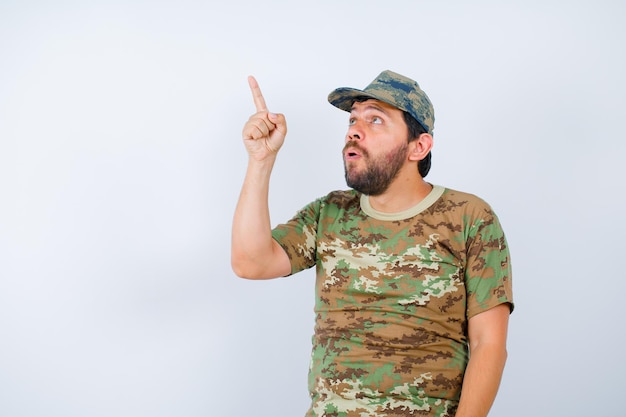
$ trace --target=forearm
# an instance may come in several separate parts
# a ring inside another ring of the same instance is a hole
[[[506,348],[499,344],[484,344],[476,347],[472,350],[464,378],[459,406],[455,417],[486,417],[496,396],[500,383],[507,356]]]
[[[286,252],[272,239],[268,200],[270,175],[278,152],[282,145],[287,133],[287,125],[284,115],[269,112],[259,86],[254,77],[250,76],[248,80],[257,112],[251,116],[244,126],[242,133],[242,138],[249,156],[247,171],[233,219],[231,250],[231,264],[234,272],[241,277],[255,279],[273,278],[286,275],[291,271],[290,261]]]
[[[231,255],[231,261],[233,269],[237,275],[249,278],[254,278],[262,274],[266,262],[272,259],[273,245],[271,233],[271,227],[268,203],[269,185],[270,177],[275,158],[262,161],[250,160],[234,215],[232,228]]]

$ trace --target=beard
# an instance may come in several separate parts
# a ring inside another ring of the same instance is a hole
[[[405,143],[399,146],[385,154],[374,157],[371,157],[368,152],[356,143],[348,143],[345,147],[353,147],[360,151],[366,165],[365,169],[358,171],[354,168],[350,169],[344,157],[344,172],[347,185],[357,191],[365,195],[376,196],[385,192],[391,183],[397,176],[406,161],[408,150],[408,144]]]

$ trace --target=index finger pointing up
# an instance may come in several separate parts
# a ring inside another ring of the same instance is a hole
[[[248,81],[252,94],[255,106],[257,111],[266,111],[267,107],[263,96],[257,81],[253,76],[249,76]]]

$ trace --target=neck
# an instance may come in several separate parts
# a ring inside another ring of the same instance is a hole
[[[422,178],[397,178],[383,194],[375,196],[368,196],[371,207],[378,211],[388,213],[397,213],[408,209],[416,205],[424,199],[431,191],[433,187]]]

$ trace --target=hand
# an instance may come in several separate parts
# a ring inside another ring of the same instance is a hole
[[[245,146],[250,156],[258,160],[263,160],[269,157],[275,156],[283,143],[287,132],[287,127],[284,115],[271,113],[267,109],[265,101],[259,86],[254,77],[249,76],[248,81],[252,94],[256,109],[256,113],[250,117],[244,126],[242,134]]]

